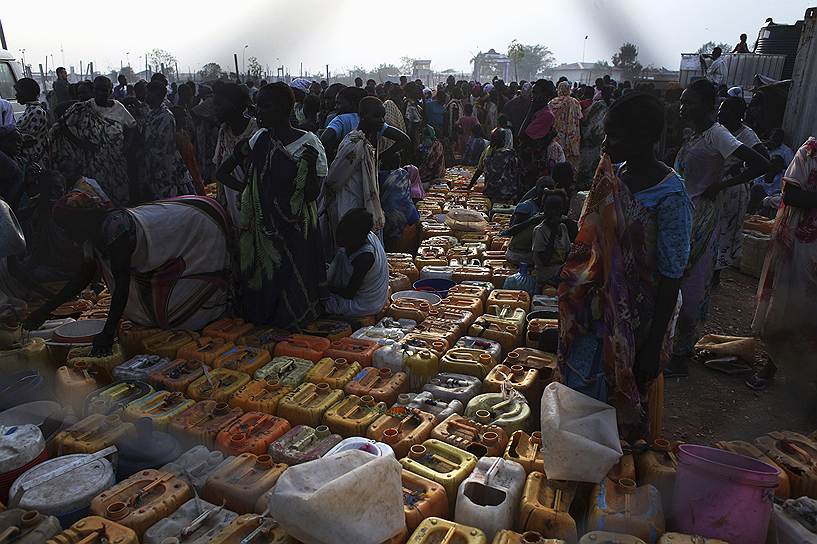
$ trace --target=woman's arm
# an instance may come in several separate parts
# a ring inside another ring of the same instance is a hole
[[[744,145],[742,145],[735,150],[733,154],[747,164],[747,167],[739,174],[731,178],[712,185],[701,195],[706,198],[714,198],[720,191],[733,186],[747,183],[752,180],[763,174],[768,167],[768,160],[762,155],[755,150]]]
[[[656,302],[652,325],[645,341],[636,357],[634,371],[639,389],[643,392],[648,384],[657,377],[660,371],[660,354],[665,336],[676,306],[682,278],[670,278],[659,274],[658,290],[656,296]]]
[[[308,169],[304,192],[304,200],[308,202],[316,200],[320,194],[321,186],[320,178],[317,173],[317,163],[319,156],[317,149],[310,145],[305,145],[302,157],[307,163]]]
[[[123,315],[128,301],[131,276],[131,257],[133,249],[127,237],[123,236],[111,245],[109,250],[114,286],[111,303],[106,323],[101,333],[96,336],[93,343],[92,356],[100,357],[110,355],[115,337],[117,332],[119,323]]]
[[[353,270],[348,283],[346,287],[339,287],[331,288],[332,292],[346,299],[352,299],[356,296],[364,281],[366,275],[374,264],[374,255],[371,253],[363,253],[355,258],[352,262]]]
[[[388,125],[381,136],[392,140],[395,142],[388,150],[381,154],[381,160],[388,160],[398,153],[410,149],[412,145],[411,140],[407,134],[397,128]]]
[[[246,187],[246,182],[237,178],[233,174],[236,168],[240,165],[247,159],[249,152],[249,145],[248,140],[242,140],[236,144],[232,154],[217,167],[216,176],[217,181],[234,190],[240,192]]]
[[[76,276],[68,282],[58,294],[50,299],[42,306],[30,314],[23,324],[25,330],[36,330],[47,320],[51,312],[66,302],[73,299],[81,293],[89,284],[94,278],[97,272],[97,264],[92,260],[83,262],[83,263]]]

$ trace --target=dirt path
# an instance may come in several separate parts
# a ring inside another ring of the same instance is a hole
[[[745,377],[729,376],[706,369],[700,362],[691,362],[689,378],[667,380],[665,396],[665,409],[664,434],[671,439],[707,444],[720,440],[751,440],[773,430],[786,430],[810,433],[817,430],[817,414],[807,406],[809,402],[791,393],[791,387],[787,387],[786,368],[781,368],[773,386],[764,392],[754,392],[744,384]],[[749,336],[755,305],[754,298],[758,280],[730,269],[723,274],[721,284],[713,293],[712,308],[705,332],[739,336]],[[761,366],[765,360],[765,353],[760,353],[756,365]]]

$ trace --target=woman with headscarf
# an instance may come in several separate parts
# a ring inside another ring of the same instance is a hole
[[[443,176],[445,170],[444,149],[442,142],[438,138],[435,130],[431,125],[426,125],[423,134],[422,141],[418,149],[418,154],[420,161],[419,171],[423,183],[430,183]]]
[[[93,98],[73,105],[58,119],[51,136],[54,165],[67,160],[75,160],[81,163],[83,174],[96,180],[116,206],[127,205],[131,199],[131,188],[129,184],[128,167],[125,155],[126,143],[126,134],[137,125],[133,117],[121,103],[112,99],[112,84],[108,77],[100,76],[93,81]]]
[[[222,209],[215,201],[205,197],[187,196],[143,205],[133,208],[115,208],[99,186],[84,178],[76,187],[58,200],[53,209],[54,220],[74,242],[83,245],[85,259],[80,271],[57,295],[29,316],[23,326],[28,330],[38,329],[54,309],[76,296],[92,282],[100,271],[112,295],[110,311],[102,332],[94,338],[93,355],[100,356],[110,354],[121,317],[145,327],[199,329],[220,317],[228,308],[230,261],[228,246],[228,220]]]
[[[787,365],[790,384],[813,385],[816,375],[814,354],[817,350],[817,327],[814,316],[814,301],[817,296],[817,177],[817,140],[811,136],[799,150],[783,176],[783,202],[777,215],[757,294],[758,302],[752,328],[762,339],[770,357],[764,369],[749,380],[748,385],[755,389],[764,389],[776,373],[776,362]],[[813,393],[813,388],[803,396]]]
[[[554,116],[554,127],[558,134],[557,138],[564,151],[567,162],[570,162],[574,169],[578,169],[580,157],[580,123],[583,117],[581,105],[578,100],[571,96],[571,89],[569,81],[562,81],[557,88],[558,95],[547,104]]]
[[[699,80],[691,84],[681,95],[681,118],[692,126],[694,133],[684,144],[676,158],[675,169],[682,177],[695,208],[694,212],[691,250],[688,267],[681,285],[683,299],[673,351],[673,359],[668,370],[672,376],[686,376],[688,360],[692,355],[695,343],[699,340],[702,326],[707,319],[710,289],[716,261],[719,233],[719,197],[724,189],[750,181],[765,171],[769,162],[754,150],[744,145],[723,126],[715,120],[715,108],[716,94],[714,87],[706,80]],[[749,166],[736,176],[723,180],[724,162],[732,155]]]
[[[411,174],[408,169],[399,167],[399,163],[397,155],[393,155],[386,159],[381,159],[380,166],[380,200],[384,215],[383,244],[389,252],[397,252],[410,253],[416,250],[416,227],[420,217],[412,198]]]
[[[483,194],[493,201],[507,203],[516,203],[518,198],[525,193],[520,190],[520,169],[519,158],[513,148],[509,147],[506,135],[503,129],[497,128],[490,135],[490,146],[483,151],[468,187],[469,191],[484,172],[485,179],[485,187]]]
[[[519,191],[523,194],[533,187],[539,178],[550,175],[555,164],[566,161],[564,150],[556,139],[557,133],[554,127],[555,119],[547,104],[555,95],[555,88],[551,81],[539,80],[534,84],[531,94],[531,106],[518,136],[518,150],[522,170],[520,182],[521,186]]]
[[[661,386],[661,380],[656,381],[669,357],[673,330],[673,316],[677,314],[679,288],[689,256],[692,206],[682,180],[676,172],[655,157],[654,147],[663,132],[664,114],[660,101],[651,94],[630,93],[611,108],[605,122],[605,149],[579,223],[579,231],[572,249],[562,269],[558,295],[560,320],[558,354],[559,381],[572,388],[615,407],[620,434],[624,440],[649,439],[651,397],[654,385]]]
[[[593,178],[601,153],[601,147],[604,137],[604,120],[612,100],[612,87],[606,86],[601,89],[601,98],[592,102],[584,114],[581,123],[580,160],[578,171],[578,180],[581,185],[587,185]]]
[[[324,148],[315,134],[291,127],[291,116],[295,103],[293,91],[283,81],[263,86],[256,94],[256,116],[261,129],[247,142],[242,141],[236,146],[232,157],[223,163],[218,170],[218,180],[229,188],[241,192],[239,253],[242,282],[242,314],[246,320],[257,324],[298,330],[321,315],[321,301],[326,295],[325,266],[318,220],[317,199],[328,168]],[[239,164],[249,166],[245,180],[239,180],[232,173]]]

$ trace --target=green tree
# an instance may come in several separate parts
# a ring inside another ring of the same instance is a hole
[[[222,69],[219,64],[214,62],[206,63],[199,72],[199,74],[202,80],[206,81],[219,79],[222,74]]]
[[[708,41],[699,48],[697,52],[699,54],[711,54],[715,47],[720,47],[723,53],[727,53],[732,52],[733,46],[727,43],[717,43],[713,41]]]
[[[250,56],[247,60],[247,71],[251,77],[256,79],[260,78],[263,73],[263,68],[256,56]]]
[[[610,63],[610,62],[605,59],[601,59],[603,60],[597,60],[594,64],[596,69],[609,69],[612,67]]]
[[[415,60],[417,59],[405,56],[400,58],[399,71],[401,75],[411,76],[413,72]]]
[[[391,76],[399,76],[401,72],[400,68],[392,64],[382,63],[376,67],[372,71],[372,78],[379,82],[383,82]]]
[[[539,44],[528,45],[519,43],[515,39],[508,47],[507,55],[512,61],[514,69],[514,79],[518,81],[522,79],[531,81],[536,79],[553,66],[554,62],[554,57],[552,53],[546,46]]]
[[[153,66],[155,71],[160,71],[163,64],[165,68],[164,74],[167,76],[171,76],[175,74],[175,65],[177,61],[176,57],[171,53],[163,49],[155,48],[147,53],[149,63]]]
[[[625,73],[627,77],[632,77],[642,71],[642,66],[638,61],[638,49],[636,45],[626,41],[620,48],[619,52],[613,55],[612,60],[613,66],[622,69]]]

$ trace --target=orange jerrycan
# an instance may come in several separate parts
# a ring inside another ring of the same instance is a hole
[[[422,299],[402,298],[392,302],[387,311],[387,316],[397,319],[408,319],[413,320],[419,323],[426,319],[431,308],[431,306],[428,301]]]
[[[128,380],[120,382],[116,382],[106,387],[100,388],[88,395],[85,400],[83,413],[87,415],[95,413],[107,415],[115,414],[121,412],[129,403],[142,397],[154,391],[153,387],[147,383],[136,380]]]
[[[177,355],[178,359],[183,359],[199,361],[211,366],[220,355],[232,348],[234,344],[222,338],[210,337],[201,337],[179,348]]]
[[[278,343],[275,349],[275,357],[286,356],[305,359],[314,363],[321,359],[332,343],[329,339],[320,337],[300,334],[293,334],[289,338]]]
[[[250,376],[242,372],[225,368],[216,368],[211,371],[206,372],[199,378],[193,381],[188,388],[187,395],[191,398],[199,401],[208,399],[220,402],[227,402],[242,387],[250,382]]]
[[[257,455],[249,453],[244,453],[227,460],[214,471],[207,480],[201,497],[211,503],[225,504],[225,508],[240,514],[252,513],[259,498],[276,484],[279,477],[288,467],[284,464],[274,464],[269,455]]]
[[[407,544],[488,544],[487,538],[484,532],[479,529],[459,524],[441,518],[431,517],[423,520],[408,540]]]
[[[203,329],[203,335],[207,336],[223,338],[228,341],[234,343],[240,338],[249,334],[255,329],[254,325],[247,323],[240,319],[222,319],[214,322]]]
[[[621,440],[621,447],[623,454],[619,460],[608,472],[607,477],[616,482],[625,479],[636,481],[637,476],[636,471],[635,457],[633,453],[633,449],[628,442]]]
[[[807,496],[811,498],[817,498],[817,457],[817,444],[806,436],[792,432],[773,432],[755,440],[756,445],[773,461],[786,472],[790,483],[792,497]]]
[[[369,395],[360,397],[356,395],[350,395],[329,408],[324,415],[323,420],[324,424],[328,426],[332,432],[340,435],[345,438],[365,435],[368,428],[380,415],[386,412],[387,408],[385,403],[377,403],[373,397]]]
[[[215,449],[215,438],[220,431],[238,419],[242,414],[242,410],[238,408],[230,408],[226,403],[213,400],[204,400],[197,403],[188,409],[172,418],[169,423],[168,431],[175,436],[186,449],[198,444],[203,444],[209,449]]]
[[[343,389],[361,370],[360,363],[355,361],[350,363],[348,360],[342,358],[338,359],[332,359],[327,357],[320,360],[308,372],[305,377],[305,382],[316,383],[326,383],[333,389]]]
[[[403,498],[407,529],[409,533],[413,532],[425,518],[436,517],[444,518],[449,516],[448,499],[444,488],[438,483],[418,475],[410,471],[403,469],[401,475],[403,490]]]
[[[252,375],[263,366],[270,362],[272,358],[269,352],[263,349],[246,346],[234,346],[217,357],[213,364],[217,368],[225,368],[245,373],[245,374]]]
[[[81,413],[84,401],[87,396],[98,388],[95,374],[85,362],[75,362],[70,366],[62,366],[57,369],[56,375],[55,392],[57,399],[63,404],[69,406],[77,413]]]
[[[431,312],[428,317],[422,323],[418,324],[413,332],[424,334],[430,336],[436,336],[445,340],[449,346],[453,345],[461,335],[461,325],[453,322],[431,316]]]
[[[411,446],[422,442],[429,438],[435,422],[435,417],[431,414],[415,409],[408,409],[400,407],[394,407],[384,414],[380,415],[369,427],[367,435],[371,439],[388,444],[393,450],[398,459],[406,456]]]
[[[104,357],[91,357],[92,346],[84,346],[72,348],[67,354],[66,365],[71,366],[84,363],[96,373],[97,380],[101,383],[109,383],[114,380],[113,373],[114,369],[125,361],[124,353],[119,345],[115,343],[113,346],[111,355]]]
[[[564,540],[556,539],[550,539],[546,538],[539,533],[534,531],[529,531],[521,534],[508,530],[500,530],[496,535],[492,544],[565,544]]]
[[[544,342],[547,346],[548,340],[542,336],[551,335],[551,338],[558,339],[559,323],[557,319],[543,318],[534,318],[529,321],[525,343],[527,347],[537,348]],[[554,347],[556,341],[552,341]],[[545,349],[552,349],[551,346]]]
[[[462,308],[447,306],[442,303],[432,308],[429,313],[429,318],[438,318],[458,325],[458,336],[463,336],[476,318],[476,314],[467,308]]]
[[[504,353],[508,353],[521,345],[521,332],[518,326],[510,321],[489,315],[479,316],[469,330],[469,335],[474,336],[481,337],[499,342]]]
[[[415,445],[411,447],[408,456],[400,460],[403,468],[436,482],[444,487],[449,501],[449,510],[453,511],[459,486],[475,468],[477,463],[477,458],[473,455],[456,447],[434,439],[428,439],[421,445]]]
[[[344,392],[349,395],[372,396],[376,402],[383,402],[390,406],[396,402],[400,393],[408,390],[407,375],[403,372],[394,372],[388,368],[365,367],[353,379],[345,385]]]
[[[185,480],[171,473],[150,469],[146,469],[131,476],[115,485],[92,500],[89,510],[91,514],[109,519],[130,528],[140,536],[149,528],[157,522],[171,514],[184,503],[193,497],[192,489]]]
[[[483,304],[486,303],[491,290],[484,286],[469,284],[457,284],[448,291],[449,297],[456,296],[462,296],[472,298],[477,298],[481,300]]]
[[[112,544],[139,544],[139,539],[136,533],[130,528],[100,516],[88,516],[76,522],[69,528],[47,540],[44,544],[101,544],[105,542]]]
[[[271,377],[261,380],[252,380],[236,392],[234,396],[230,398],[228,405],[240,408],[246,412],[261,412],[272,415],[276,413],[278,404],[282,398],[293,390],[290,386],[281,384],[277,378]]]
[[[453,294],[449,291],[448,297],[443,299],[442,300],[439,306],[435,307],[434,311],[441,309],[465,311],[470,312],[474,319],[484,311],[482,299],[477,296],[457,295]]]
[[[455,446],[472,454],[479,458],[486,456],[500,456],[508,443],[508,436],[502,428],[495,425],[485,424],[458,414],[452,414],[432,430],[431,437]]]
[[[486,377],[484,383],[484,392],[501,392],[504,384],[518,391],[527,397],[527,393],[535,387],[539,372],[535,369],[526,368],[521,365],[515,365],[511,368],[501,364],[493,368]]]
[[[447,252],[445,247],[437,246],[425,246],[419,248],[415,260],[416,267],[420,270],[427,266],[448,266]]]
[[[124,319],[120,324],[118,332],[118,338],[125,357],[130,358],[138,354],[145,353],[145,350],[141,341],[162,331],[158,328],[148,328],[137,325]]]
[[[523,532],[530,531],[535,531],[548,538],[554,538],[563,540],[569,544],[575,544],[578,539],[576,523],[569,511],[577,489],[576,484],[567,482],[547,480],[544,474],[539,472],[531,472],[527,477],[520,506],[519,516],[516,529]]]
[[[454,269],[452,277],[453,281],[459,283],[463,281],[482,281],[484,282],[491,281],[492,276],[492,272],[490,268],[483,266],[462,266]]]
[[[191,383],[203,375],[206,365],[202,362],[194,360],[182,359],[176,359],[167,366],[148,375],[149,382],[160,389],[185,393]]]
[[[664,512],[671,512],[671,508],[677,469],[677,459],[675,451],[670,442],[664,439],[656,439],[649,448],[643,441],[635,444],[635,465],[637,476],[637,481],[644,485],[653,485],[661,495]]]
[[[647,542],[653,542],[665,532],[665,522],[660,496],[656,488],[650,485],[638,487],[634,481],[624,479],[616,482],[606,477],[601,483],[595,486],[591,496],[591,506],[586,519],[586,529],[591,530],[603,530],[636,536]]]
[[[409,332],[399,343],[404,347],[415,352],[426,350],[434,354],[439,358],[451,347],[446,340],[436,335],[431,335],[423,333],[413,332]]]
[[[522,465],[528,475],[535,471],[544,473],[544,459],[541,448],[542,444],[541,433],[536,431],[529,435],[524,431],[520,430],[514,432],[511,436],[509,440],[503,456],[505,459],[514,461]]]
[[[341,339],[333,341],[328,350],[326,350],[325,356],[334,359],[344,359],[357,362],[363,367],[371,367],[373,360],[374,352],[378,350],[381,346],[376,342],[371,340],[352,338],[341,338]]]
[[[113,445],[117,441],[135,436],[135,426],[130,423],[124,423],[119,415],[112,415],[92,414],[72,425],[67,429],[56,434],[53,440],[52,446],[58,456],[73,454],[91,454]]]
[[[253,453],[257,455],[263,455],[267,453],[269,445],[290,430],[290,425],[286,420],[260,412],[247,412],[219,432],[216,439],[217,448],[228,455],[239,455],[243,453]]]
[[[489,295],[487,303],[487,307],[494,306],[517,308],[522,309],[526,313],[530,311],[531,298],[528,292],[519,290],[495,289]]]
[[[199,338],[199,334],[192,331],[182,330],[166,330],[144,339],[142,342],[146,353],[170,359],[175,359],[179,348]]]
[[[343,391],[331,388],[327,383],[303,383],[296,389],[288,394],[279,402],[277,415],[289,421],[292,426],[305,425],[312,427],[316,427],[321,424],[324,413],[333,405],[340,401],[344,396]]]

